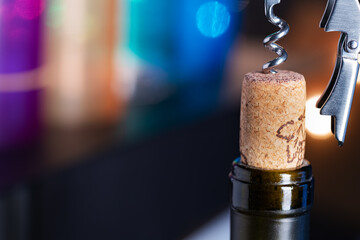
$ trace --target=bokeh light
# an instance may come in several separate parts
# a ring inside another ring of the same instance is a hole
[[[15,12],[21,17],[28,20],[32,20],[40,16],[43,12],[45,8],[45,1],[43,0],[16,0],[14,8]]]
[[[197,12],[196,16],[197,26],[199,30],[204,36],[212,38],[216,38],[220,36],[228,29],[230,22],[231,18],[227,7],[220,3],[216,1],[211,1],[213,2],[208,2],[202,5]]]
[[[307,100],[306,105],[306,128],[308,132],[309,133],[313,136],[322,138],[325,137],[329,137],[331,134],[331,117],[329,116],[320,115],[320,109],[316,108],[316,103],[320,96],[316,96]]]
[[[357,80],[357,84],[360,84],[360,71],[359,71]],[[360,54],[358,54],[358,62],[360,65]]]

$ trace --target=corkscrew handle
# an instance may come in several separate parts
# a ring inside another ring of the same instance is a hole
[[[333,74],[327,87],[316,106],[321,109],[320,114],[332,116],[332,130],[340,146],[344,143],[354,92],[358,76],[359,69],[358,56],[360,52],[360,4],[358,0],[328,0],[327,6],[320,24],[320,27],[324,28],[326,32],[337,31],[341,33],[338,49],[338,55]]]

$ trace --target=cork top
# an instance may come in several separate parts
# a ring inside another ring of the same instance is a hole
[[[258,71],[248,73],[244,76],[246,81],[251,81],[256,82],[254,81],[264,82],[285,83],[290,82],[294,82],[305,81],[304,76],[296,72],[285,70],[275,70],[278,72],[274,74],[266,74],[262,72]]]

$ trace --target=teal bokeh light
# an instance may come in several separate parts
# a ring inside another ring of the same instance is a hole
[[[199,30],[204,36],[212,38],[216,38],[220,36],[228,29],[230,22],[230,15],[228,10],[226,6],[222,4],[217,1],[212,1],[206,3],[202,5],[197,12],[196,17],[197,26]]]

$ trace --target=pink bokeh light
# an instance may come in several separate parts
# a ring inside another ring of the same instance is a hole
[[[14,9],[14,13],[22,18],[27,20],[31,20],[36,18],[40,16],[43,12],[45,8],[45,0],[16,0],[15,2]]]

